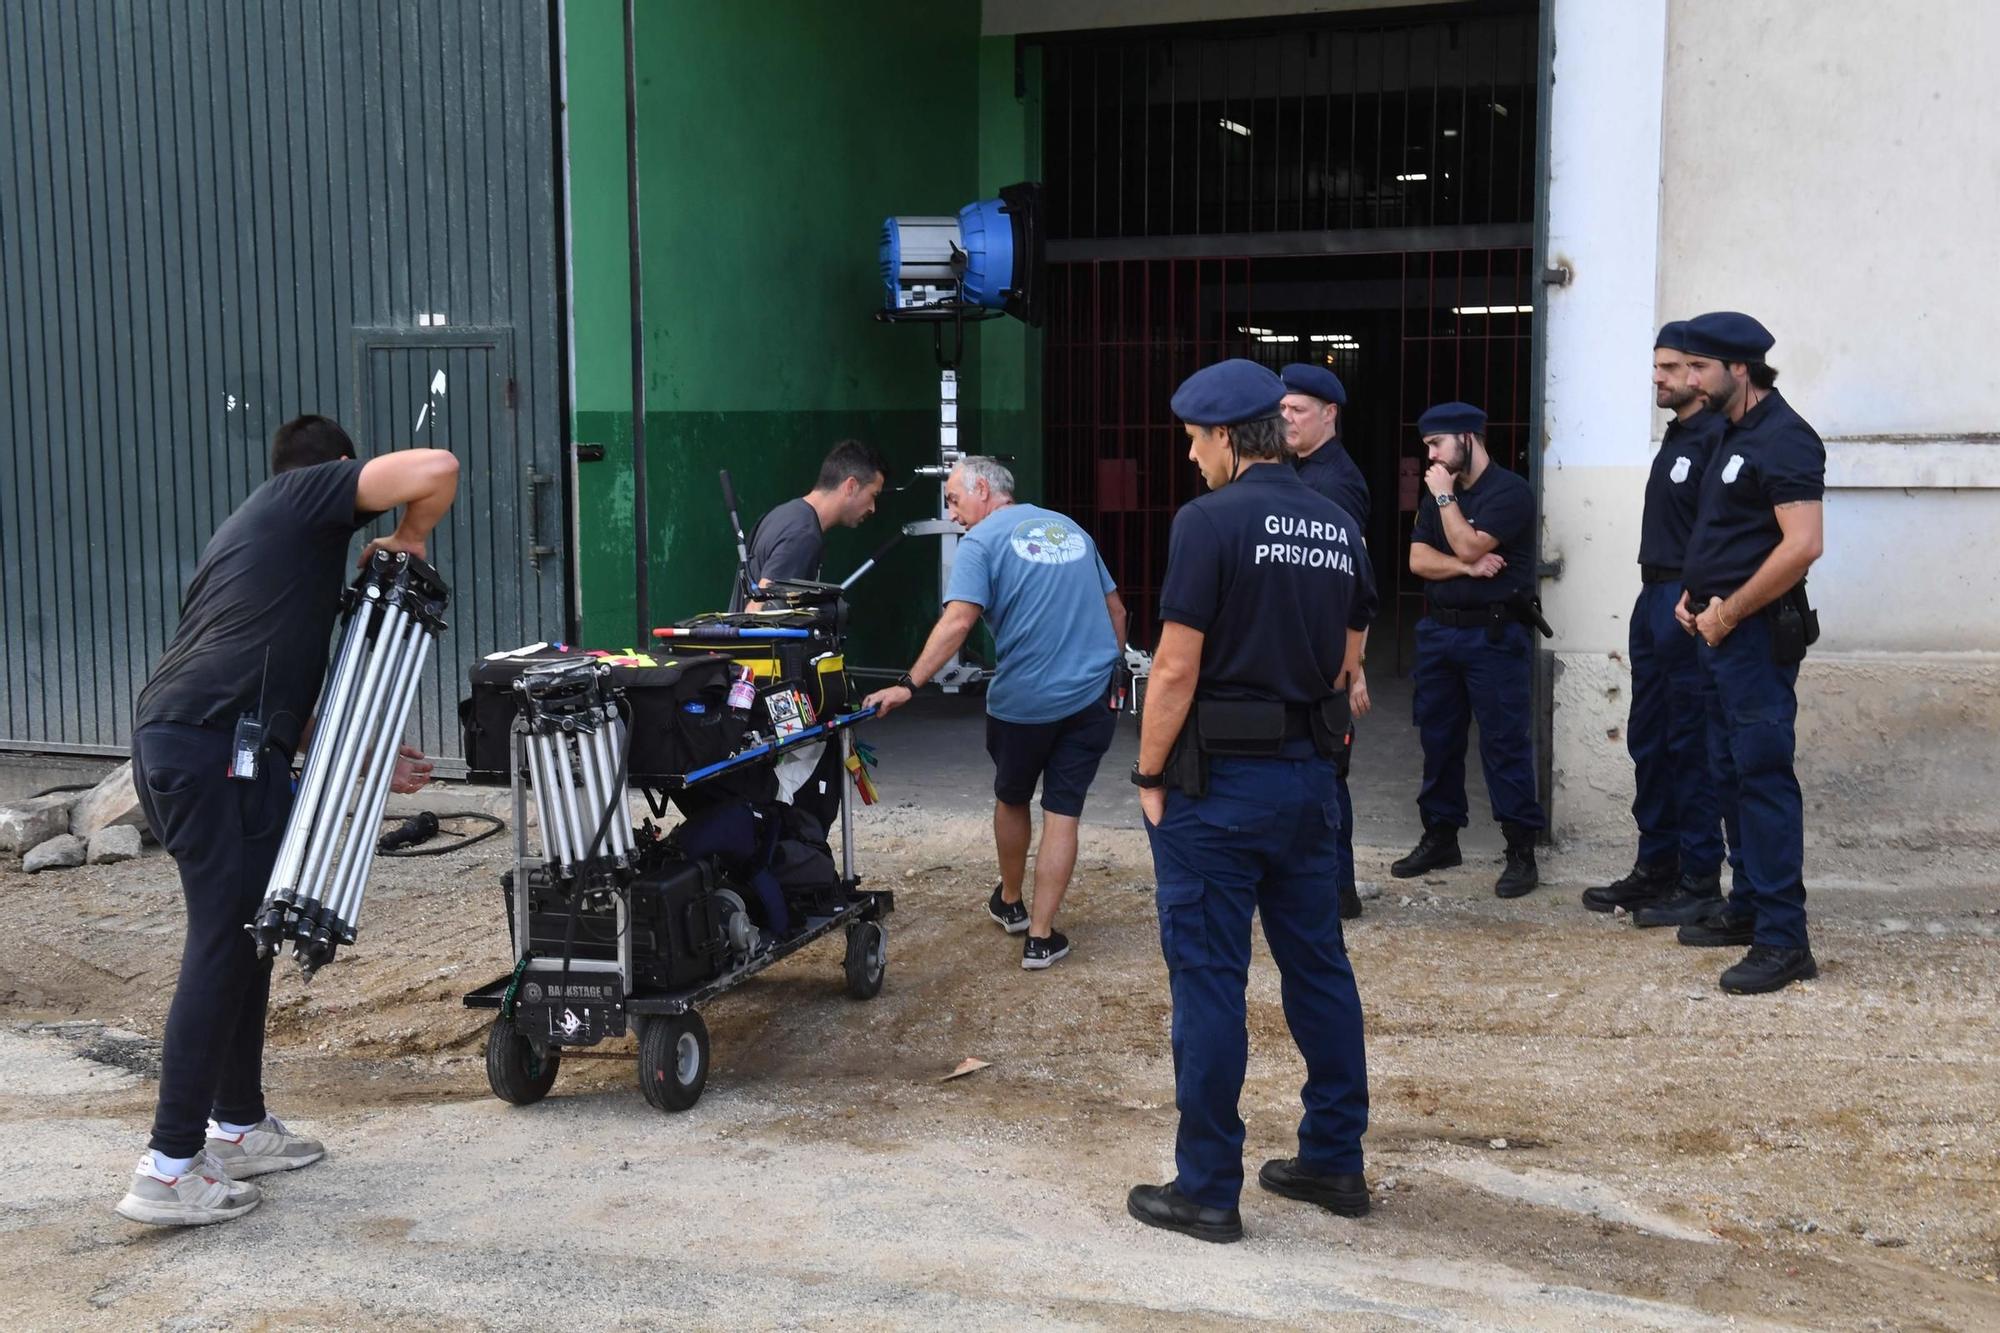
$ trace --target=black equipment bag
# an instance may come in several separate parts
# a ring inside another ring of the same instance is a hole
[[[611,665],[611,685],[625,695],[631,747],[626,776],[633,786],[655,785],[731,755],[744,730],[743,719],[727,707],[730,659],[719,654],[699,653],[646,666]],[[513,684],[526,671],[541,666],[591,660],[578,654],[548,654],[475,663],[471,670],[471,693],[459,706],[470,783],[507,784],[511,762],[511,730],[518,703]]]
[[[634,880],[629,886],[634,976],[639,984],[661,989],[681,989],[708,981],[723,972],[728,953],[718,902],[713,895],[714,871],[707,860],[676,860]]]

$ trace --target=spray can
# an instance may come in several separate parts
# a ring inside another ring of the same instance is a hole
[[[732,682],[727,698],[727,706],[738,713],[747,715],[754,706],[756,695],[754,670],[747,665],[735,664],[730,667]]]

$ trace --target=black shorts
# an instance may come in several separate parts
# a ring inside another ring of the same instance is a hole
[[[1069,717],[1051,723],[1029,724],[1008,722],[988,715],[986,747],[996,766],[994,789],[996,800],[1006,805],[1027,805],[1039,780],[1042,788],[1042,807],[1047,813],[1075,817],[1081,814],[1085,797],[1115,734],[1117,715],[1105,701],[1095,702]]]

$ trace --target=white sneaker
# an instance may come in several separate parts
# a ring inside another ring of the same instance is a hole
[[[233,1219],[255,1208],[261,1201],[261,1191],[256,1185],[232,1180],[214,1155],[205,1148],[182,1174],[172,1177],[155,1174],[153,1153],[147,1152],[139,1161],[129,1190],[114,1211],[133,1221],[156,1225],[204,1225]]]
[[[258,1125],[240,1134],[226,1134],[214,1120],[209,1121],[206,1150],[217,1159],[232,1179],[240,1181],[259,1175],[300,1168],[318,1161],[326,1154],[323,1144],[314,1139],[292,1132],[276,1116],[268,1115]]]

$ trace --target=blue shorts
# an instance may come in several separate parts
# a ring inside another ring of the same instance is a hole
[[[987,716],[987,749],[996,766],[994,789],[996,800],[1005,805],[1026,805],[1033,796],[1038,780],[1042,789],[1041,807],[1048,813],[1072,817],[1080,816],[1086,795],[1114,735],[1118,715],[1102,700],[1062,720],[1037,724],[1015,723]]]

